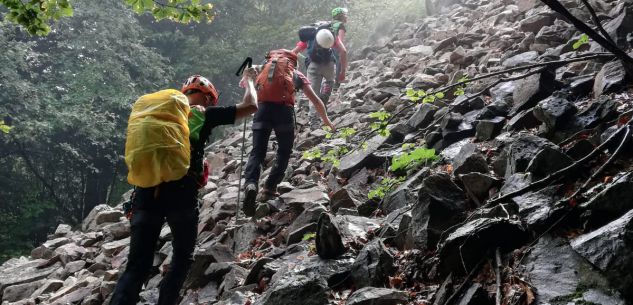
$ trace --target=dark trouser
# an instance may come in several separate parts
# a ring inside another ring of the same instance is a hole
[[[150,273],[154,258],[154,255],[162,226],[166,220],[172,232],[173,254],[170,267],[160,285],[160,294],[158,304],[170,305],[177,304],[179,294],[193,260],[193,253],[197,237],[198,211],[196,182],[189,175],[180,180],[159,185],[157,193],[154,188],[137,188],[133,202],[133,215],[131,219],[131,235],[130,248],[126,270],[119,279],[111,300],[111,305],[136,304],[139,299],[139,292]]]
[[[253,123],[253,147],[245,171],[245,177],[246,183],[253,183],[258,185],[261,170],[261,166],[265,159],[269,140],[272,131],[274,130],[278,144],[277,153],[274,165],[265,184],[265,188],[269,190],[275,190],[278,184],[282,182],[286,171],[292,150],[294,139],[294,109],[290,106],[280,104],[263,102],[265,103],[260,103],[258,112],[255,115]]]

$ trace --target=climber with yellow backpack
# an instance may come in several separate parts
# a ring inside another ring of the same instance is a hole
[[[155,248],[163,225],[166,221],[171,229],[173,253],[169,268],[161,282],[158,304],[176,304],[183,284],[193,260],[193,253],[197,237],[198,215],[198,189],[205,184],[204,150],[205,144],[214,127],[233,124],[236,120],[248,116],[257,111],[257,97],[253,82],[256,72],[252,69],[247,69],[244,74],[247,84],[242,102],[234,106],[217,106],[219,95],[212,83],[204,77],[195,74],[185,82],[180,91],[169,89],[142,96],[135,102],[129,119],[125,151],[125,159],[128,170],[128,182],[135,186],[132,202],[131,235],[127,265],[113,293],[110,304],[136,304],[139,299],[139,294],[153,264]]]

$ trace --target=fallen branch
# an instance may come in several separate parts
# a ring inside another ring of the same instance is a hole
[[[630,138],[631,134],[631,130],[630,126],[626,125],[625,133],[622,140],[617,148],[606,162],[597,170],[592,174],[590,178],[585,181],[582,186],[581,186],[571,195],[561,200],[559,204],[567,203],[570,200],[574,198],[587,187],[590,183],[592,181],[609,165],[610,165],[621,152],[623,148]]]
[[[602,25],[595,11],[592,6],[591,6],[587,0],[581,0],[589,12],[592,19],[594,23],[600,32],[604,37],[606,39],[613,45],[617,45],[606,31]]]
[[[495,251],[495,262],[496,284],[496,289],[495,304],[497,305],[501,305],[502,298],[501,283],[501,267],[502,263],[500,253],[500,249],[498,246]]]
[[[477,272],[483,265],[486,260],[487,255],[485,255],[470,272],[464,280],[460,285],[454,292],[446,301],[443,305],[451,305],[454,301],[454,299],[460,295],[463,291],[466,286],[466,284],[472,280],[476,274]]]
[[[633,75],[633,59],[625,52],[616,45],[611,43],[608,39],[603,37],[589,26],[574,16],[557,0],[540,0],[554,11],[560,14],[572,23],[576,28],[585,33],[604,48],[615,55],[622,63],[628,75]]]
[[[530,184],[522,188],[504,195],[502,195],[494,199],[489,200],[484,207],[488,208],[503,201],[523,194],[529,191],[546,185],[561,178],[570,171],[585,163],[599,154],[608,145],[625,129],[628,128],[631,123],[633,123],[633,119],[631,119],[610,136],[609,138],[597,147],[590,153],[581,159],[574,162],[570,165],[554,173],[550,174],[546,177]]]
[[[462,86],[472,82],[481,80],[489,78],[500,75],[522,71],[546,66],[552,66],[556,67],[571,63],[601,58],[606,59],[612,58],[615,56],[610,53],[590,53],[567,59],[544,62],[518,67],[512,68],[491,73],[477,77],[467,80],[459,82],[446,86],[433,91],[432,93],[445,92],[456,87]]]
[[[428,93],[430,95],[448,91],[452,89],[472,82],[481,80],[505,74],[538,68],[542,68],[535,71],[529,72],[518,76],[505,78],[496,81],[494,85],[487,86],[485,89],[475,94],[469,94],[469,100],[479,96],[500,83],[517,80],[543,71],[548,66],[556,67],[576,62],[602,58],[608,59],[614,57],[614,55],[609,53],[591,53],[563,60],[551,61],[518,67],[499,71],[480,76],[475,78],[449,85],[432,91]],[[416,103],[411,103],[389,118],[387,125],[391,124],[399,115],[417,105]],[[419,131],[412,139],[416,138],[421,134],[426,132],[430,128],[441,120],[446,114],[436,119],[427,127]],[[376,130],[372,130],[366,135],[360,143],[365,143],[369,138],[375,134]],[[357,150],[358,146],[352,149],[348,154]],[[447,113],[453,108],[451,107]]]

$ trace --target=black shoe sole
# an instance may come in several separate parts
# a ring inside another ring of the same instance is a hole
[[[257,190],[250,189],[252,190],[247,190],[245,193],[245,198],[243,204],[243,211],[246,216],[254,216],[255,212],[255,208],[257,194]]]

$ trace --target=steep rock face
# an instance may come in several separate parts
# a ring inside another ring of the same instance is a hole
[[[633,302],[633,284],[627,271],[631,264],[631,162],[624,153],[573,200],[561,201],[591,176],[598,162],[607,160],[617,146],[612,144],[600,157],[561,178],[490,206],[488,200],[526,187],[585,156],[629,119],[633,103],[619,62],[584,61],[544,70],[524,78],[495,84],[496,78],[467,83],[422,104],[407,94],[407,88],[431,92],[469,77],[550,60],[566,59],[599,47],[593,42],[577,51],[570,46],[581,34],[537,0],[468,0],[426,1],[435,15],[399,25],[389,38],[353,51],[348,81],[333,94],[328,110],[338,128],[352,127],[358,132],[345,139],[310,128],[305,111],[297,111],[297,142],[280,196],[257,207],[256,220],[236,215],[241,131],[234,129],[213,145],[207,159],[215,165],[208,185],[203,188],[194,266],[186,282],[182,304],[444,304],[460,287],[453,304],[490,304],[495,281],[488,278],[497,263],[486,264],[499,248],[505,302],[535,297],[535,304],[622,304]],[[4,304],[58,303],[107,304],[117,279],[127,264],[130,225],[119,206],[97,205],[76,229],[63,224],[27,257],[11,259],[0,266],[0,296]],[[378,188],[390,161],[406,152],[403,142],[435,148],[440,160],[417,165],[397,173],[408,177],[379,200],[367,198],[370,191]],[[600,1],[591,1],[617,43],[627,48],[631,34],[631,1]],[[161,232],[150,279],[140,297],[143,303],[156,303],[162,270],[170,265],[173,238],[167,225]],[[325,157],[329,150],[344,147],[351,150],[336,167],[323,161],[302,158],[304,151],[317,148]],[[370,133],[373,120],[367,114],[383,109],[395,116],[387,134]],[[574,13],[588,19],[580,2],[562,1]],[[460,285],[469,272],[478,277]],[[270,172],[268,161],[263,176]]]

